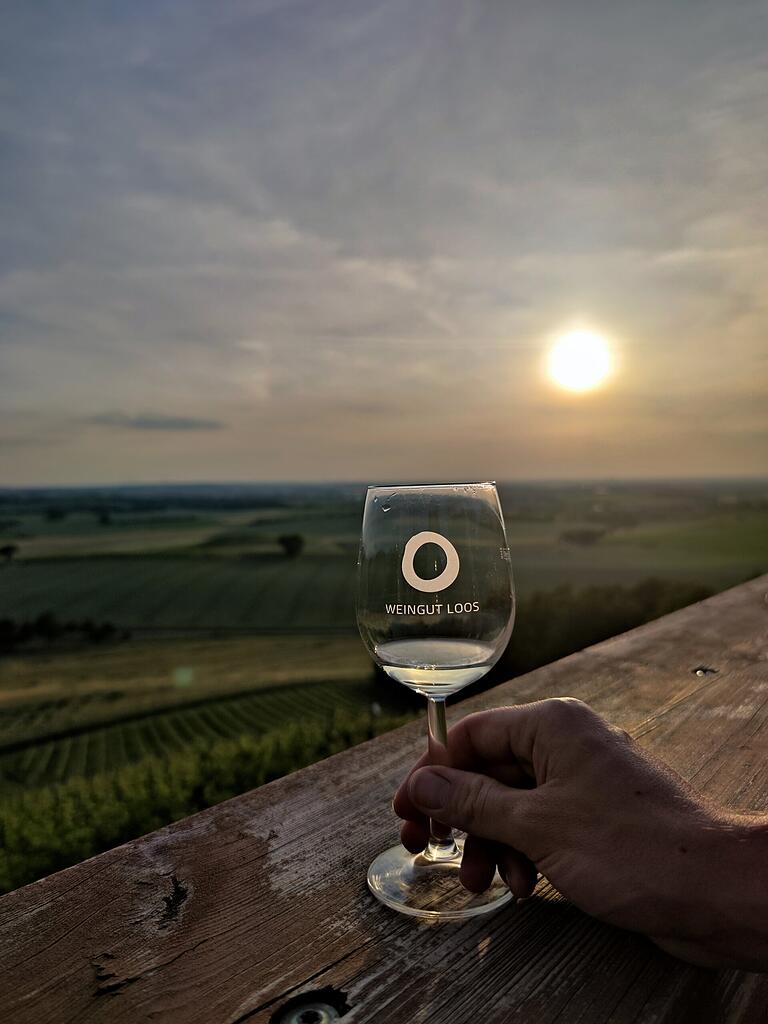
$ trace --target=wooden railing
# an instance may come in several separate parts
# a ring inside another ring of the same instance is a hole
[[[641,937],[602,925],[571,906],[543,879],[531,900],[461,924],[424,925],[387,910],[366,892],[365,869],[374,855],[397,838],[397,822],[389,806],[394,789],[424,745],[422,723],[412,724],[7,895],[0,902],[0,1020],[6,1024],[197,1022],[201,1024],[361,1022],[471,1024],[517,1021],[541,1024],[760,1022],[768,1020],[768,976],[693,968],[666,955]],[[736,809],[768,810],[768,577],[762,577],[481,694],[454,707],[452,718],[477,709],[556,695],[577,695],[667,760],[699,789]]]

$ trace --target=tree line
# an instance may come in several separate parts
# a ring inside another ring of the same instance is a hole
[[[130,632],[118,627],[114,623],[107,621],[98,622],[89,618],[61,621],[52,611],[45,611],[33,618],[19,621],[9,617],[0,618],[0,653],[10,653],[22,647],[43,643],[49,646],[60,640],[71,640],[93,644],[109,643],[130,638]]]

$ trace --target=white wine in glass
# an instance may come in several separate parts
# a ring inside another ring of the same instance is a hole
[[[445,711],[445,699],[483,676],[497,662],[509,640],[514,623],[515,601],[510,558],[500,503],[494,482],[464,484],[371,486],[366,495],[358,568],[357,622],[366,648],[388,676],[427,697],[430,755],[434,763],[448,763]],[[496,909],[513,898],[497,872],[488,890],[476,895],[463,888],[458,878],[464,841],[439,822],[431,822],[431,837],[423,853],[413,855],[398,845],[377,856],[368,871],[368,886],[379,900],[400,912],[429,919],[460,919]]]

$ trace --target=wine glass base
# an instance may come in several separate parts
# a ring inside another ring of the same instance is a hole
[[[455,838],[459,854],[449,860],[433,861],[421,854],[412,855],[401,845],[393,847],[379,855],[370,866],[367,877],[368,887],[376,898],[392,909],[411,916],[436,921],[458,920],[475,916],[493,911],[511,902],[514,896],[496,871],[490,888],[478,894],[467,891],[459,882],[459,871],[464,842],[463,838]]]

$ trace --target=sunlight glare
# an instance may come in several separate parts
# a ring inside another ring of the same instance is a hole
[[[593,390],[605,381],[612,369],[612,356],[608,345],[602,337],[590,331],[582,330],[574,330],[563,335],[555,342],[548,355],[548,370],[551,380],[561,388],[574,392],[584,392]]]

